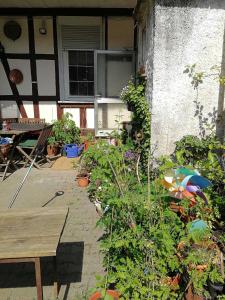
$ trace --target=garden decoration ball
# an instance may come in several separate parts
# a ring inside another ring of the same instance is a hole
[[[190,225],[189,232],[192,233],[196,231],[206,231],[208,228],[208,226],[206,222],[202,220],[198,219],[197,219],[193,221],[192,221]]]
[[[190,205],[192,206],[196,204],[196,196],[198,196],[204,200],[205,204],[209,204],[206,197],[202,191],[202,189],[206,188],[211,185],[212,185],[210,181],[207,179],[201,176],[197,170],[193,170],[185,168],[182,167],[175,170],[171,170],[164,178],[162,181],[162,185],[167,189],[169,190],[171,196],[175,198],[180,200],[185,198],[190,200]]]
[[[20,84],[23,80],[23,75],[21,71],[17,69],[14,69],[10,71],[9,76],[10,81],[16,84]]]

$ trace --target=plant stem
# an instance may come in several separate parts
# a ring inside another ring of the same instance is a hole
[[[124,194],[118,180],[117,175],[109,159],[108,160],[109,164],[111,169],[113,173],[117,184],[119,189],[122,196],[124,197]]]

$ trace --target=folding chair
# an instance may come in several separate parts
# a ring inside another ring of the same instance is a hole
[[[25,157],[25,161],[24,166],[26,166],[29,160],[31,163],[36,155],[37,155],[36,162],[34,162],[34,166],[39,169],[41,169],[40,165],[39,164],[45,160],[50,161],[46,156],[44,153],[47,142],[48,137],[51,135],[52,129],[52,125],[50,125],[43,128],[38,138],[39,139],[31,139],[29,138],[25,139],[19,143],[16,147],[19,152]],[[32,150],[29,154],[24,150]]]
[[[0,151],[0,168],[4,168],[4,169],[2,177],[2,181],[4,180],[7,174],[8,168],[9,168],[10,160],[4,157]]]
[[[0,169],[3,168],[4,170],[2,175],[2,180],[3,182],[8,173],[8,170],[11,170],[13,173],[13,171],[11,167],[12,165],[16,171],[17,168],[13,162],[14,148],[14,146],[13,145],[9,145],[10,149],[8,154],[6,155],[3,154],[1,150],[0,153]]]

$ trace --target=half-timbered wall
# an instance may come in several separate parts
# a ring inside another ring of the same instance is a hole
[[[108,16],[104,14],[99,16],[95,13],[92,17],[78,16],[71,16],[65,15],[61,17],[55,15],[43,16],[34,16],[32,12],[28,10],[26,16],[22,16],[20,9],[14,9],[12,16],[4,15],[0,16],[0,41],[4,48],[4,54],[1,54],[0,65],[0,118],[29,117],[43,118],[49,123],[58,118],[60,118],[63,112],[70,112],[79,127],[84,128],[94,128],[94,100],[83,104],[82,101],[67,99],[62,92],[65,86],[65,79],[63,76],[63,65],[61,59],[61,54],[63,50],[60,48],[61,42],[61,37],[60,26],[63,24],[89,24],[91,21],[100,25],[100,49],[123,50],[133,49],[133,29],[134,25],[131,17],[117,16],[115,12]],[[13,41],[6,37],[3,30],[5,23],[11,20],[15,21],[20,24],[22,30],[21,35],[17,40]],[[19,84],[12,83],[9,79],[9,72],[13,69],[19,69],[23,75],[23,81]],[[38,30],[44,25],[46,29],[46,34],[41,34]],[[14,12],[18,11],[18,17]],[[132,14],[129,10],[128,15]]]
[[[57,43],[54,43],[54,33],[56,36],[56,21],[54,17],[22,16],[16,17],[4,16],[0,16],[0,39],[5,51],[1,60],[0,69],[0,95],[1,117],[36,117],[45,118],[47,123],[57,118],[57,114],[58,86],[56,82],[57,60]],[[15,21],[21,25],[21,35],[18,39],[14,41],[6,37],[3,30],[5,23],[11,20]],[[13,69],[17,69],[21,71],[23,75],[23,81],[19,84],[14,84],[8,79],[9,71]],[[46,30],[46,35],[40,34],[39,29],[44,23]]]

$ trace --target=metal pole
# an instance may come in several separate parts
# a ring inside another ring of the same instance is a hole
[[[33,166],[37,157],[37,154],[36,154],[26,174],[21,183],[18,187],[17,190],[13,196],[13,197],[8,207],[9,208],[11,208],[13,205],[23,185],[25,181]]]

